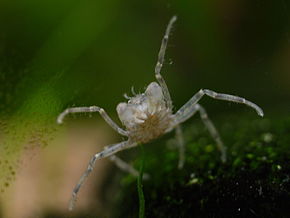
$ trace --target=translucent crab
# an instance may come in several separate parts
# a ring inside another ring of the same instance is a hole
[[[105,110],[97,106],[68,108],[58,116],[57,123],[61,124],[65,116],[71,113],[94,112],[98,112],[110,126],[120,134],[128,138],[127,140],[122,142],[105,147],[104,150],[94,155],[90,161],[87,169],[78,182],[73,191],[69,209],[73,210],[77,195],[81,187],[93,169],[96,161],[102,158],[108,157],[122,169],[138,176],[138,171],[113,154],[137,146],[142,143],[146,143],[163,135],[173,130],[176,131],[177,142],[179,149],[179,157],[178,168],[182,168],[184,164],[184,153],[185,149],[180,125],[198,112],[203,122],[216,143],[221,153],[221,161],[226,162],[226,149],[216,129],[210,120],[204,108],[198,102],[204,96],[208,96],[215,99],[234,102],[244,104],[256,110],[259,116],[263,116],[263,112],[261,108],[255,104],[243,98],[232,95],[219,93],[206,89],[201,89],[186,103],[174,114],[170,93],[164,80],[160,73],[164,60],[165,53],[170,32],[173,24],[178,19],[174,15],[169,22],[164,36],[162,40],[161,47],[158,56],[158,60],[155,69],[155,77],[158,82],[153,82],[148,85],[144,93],[135,95],[134,97],[128,97],[128,102],[119,103],[117,107],[117,113],[125,129],[118,126],[108,115]]]

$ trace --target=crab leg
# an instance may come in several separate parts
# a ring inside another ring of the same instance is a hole
[[[98,153],[93,156],[89,162],[87,169],[81,177],[79,181],[73,190],[72,196],[69,205],[69,210],[73,210],[76,201],[77,195],[81,187],[88,177],[92,171],[94,167],[96,161],[103,158],[108,157],[122,150],[137,146],[137,143],[128,141],[125,141],[117,144],[113,144],[112,146],[106,148],[101,152]]]
[[[61,113],[58,117],[57,119],[57,123],[60,124],[62,123],[65,116],[71,113],[75,113],[92,112],[99,112],[100,114],[107,123],[116,131],[120,134],[126,136],[128,136],[128,132],[118,126],[108,115],[103,108],[101,108],[97,106],[91,106],[89,107],[80,107],[68,108]]]
[[[140,176],[139,175],[139,172],[132,166],[121,159],[115,155],[111,155],[109,158],[111,161],[115,163],[117,167],[118,167],[122,170],[131,174],[136,177]],[[150,176],[148,174],[144,173],[143,175],[143,179],[149,179]]]
[[[221,158],[222,162],[226,162],[226,148],[223,143],[219,134],[217,130],[212,122],[209,118],[205,110],[201,105],[197,104],[193,106],[191,112],[191,116],[192,116],[198,111],[200,114],[200,116],[204,124],[208,130],[212,137],[215,141],[219,150],[220,150],[221,154]]]
[[[185,158],[185,147],[184,140],[181,127],[179,124],[175,129],[176,133],[175,131],[177,143],[179,150],[179,157],[178,168],[181,169],[182,169],[184,164]]]
[[[165,54],[168,41],[170,32],[172,28],[173,23],[177,20],[177,16],[173,16],[169,22],[164,36],[162,40],[161,47],[158,54],[158,59],[157,63],[155,67],[155,76],[158,82],[162,88],[163,92],[167,105],[167,106],[171,111],[172,107],[172,102],[169,91],[164,79],[163,78],[160,73],[161,70],[163,65],[164,61]]]
[[[205,95],[206,95],[215,99],[229,101],[244,104],[255,109],[258,114],[258,115],[263,117],[264,114],[262,109],[258,106],[252,102],[249,101],[241,97],[236,96],[227,94],[219,93],[206,89],[202,89],[194,95],[188,102],[179,109],[175,115],[176,117],[177,123],[180,123],[185,121],[191,117],[195,111],[195,106],[200,99]]]

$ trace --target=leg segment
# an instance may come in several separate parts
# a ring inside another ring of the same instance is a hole
[[[173,16],[169,22],[164,36],[162,40],[161,47],[158,54],[158,59],[157,63],[155,67],[155,76],[158,82],[162,88],[165,99],[167,103],[167,107],[171,109],[172,109],[172,103],[169,91],[167,86],[163,78],[160,73],[162,67],[164,62],[165,53],[169,37],[170,32],[173,24],[176,20],[178,18],[175,16]]]
[[[211,135],[215,141],[219,150],[220,150],[221,154],[221,158],[222,162],[226,162],[226,148],[223,143],[219,134],[212,122],[209,118],[205,110],[201,105],[197,104],[195,106],[200,113],[200,116],[204,124],[207,128]]]
[[[222,162],[226,162],[226,148],[223,143],[219,134],[212,122],[208,117],[208,116],[205,110],[201,105],[197,104],[195,104],[191,109],[189,115],[189,117],[193,116],[197,111],[199,111],[201,119],[215,141],[219,150],[220,150],[221,154],[221,158]]]
[[[193,114],[195,110],[195,106],[200,99],[205,95],[206,95],[215,99],[228,101],[245,104],[246,105],[255,109],[259,116],[263,116],[264,115],[263,111],[260,107],[253,103],[243,98],[236,96],[227,94],[217,93],[213,91],[205,89],[202,89],[197,93],[184,105],[178,110],[176,114],[175,113],[177,123],[180,123],[185,121],[190,118]]]
[[[263,110],[258,106],[252,102],[249,101],[245,99],[240,97],[227,94],[217,93],[213,91],[205,89],[206,90],[203,90],[206,95],[215,99],[221,100],[230,101],[238,103],[241,103],[253,108],[254,109],[255,109],[259,116],[264,116]]]
[[[96,161],[103,158],[110,156],[120,151],[128,148],[133,147],[137,145],[137,143],[132,143],[128,141],[126,141],[116,144],[113,145],[103,150],[102,152],[95,154],[89,162],[87,169],[83,175],[81,177],[78,183],[73,190],[72,196],[69,205],[69,210],[71,210],[74,208],[77,196],[78,193],[81,187],[88,177],[92,171],[94,167]]]
[[[92,112],[99,112],[100,114],[107,123],[116,131],[120,134],[126,136],[128,135],[127,131],[124,130],[117,125],[108,115],[103,108],[101,108],[97,106],[92,106],[88,107],[80,107],[68,108],[59,115],[57,119],[57,123],[60,124],[62,123],[65,116],[71,113],[75,113]]]
[[[132,166],[121,159],[115,155],[113,155],[108,158],[113,162],[122,170],[131,174],[136,177],[140,176],[139,175],[139,172]],[[145,173],[143,175],[143,179],[149,179],[149,175]]]
[[[175,130],[176,130],[176,138],[179,150],[179,157],[178,168],[181,169],[183,168],[185,159],[185,147],[184,140],[181,127],[182,126],[178,125]]]

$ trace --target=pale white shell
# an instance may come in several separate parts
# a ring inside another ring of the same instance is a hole
[[[117,112],[122,123],[127,129],[130,134],[129,137],[140,142],[146,142],[152,139],[157,137],[165,132],[170,125],[170,123],[172,120],[171,115],[172,117],[171,111],[166,108],[166,102],[165,102],[161,87],[155,81],[149,84],[144,93],[131,97],[127,104],[123,102],[118,104],[117,108]]]

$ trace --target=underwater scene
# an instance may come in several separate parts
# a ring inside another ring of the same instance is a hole
[[[290,2],[284,0],[192,1],[155,1],[109,0],[105,1],[87,0],[30,0],[16,1],[0,0],[0,218],[131,218],[254,217],[289,217],[290,211]]]

